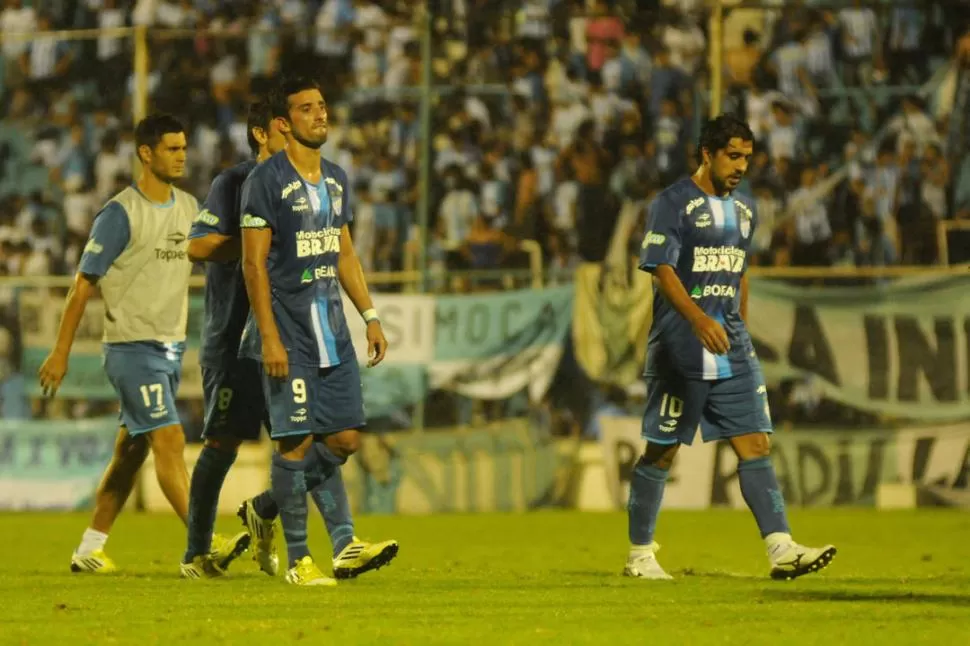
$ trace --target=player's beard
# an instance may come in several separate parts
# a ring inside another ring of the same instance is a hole
[[[327,132],[320,136],[315,138],[310,137],[310,138],[302,136],[295,131],[291,131],[292,138],[300,144],[311,149],[318,150],[327,142]]]
[[[726,195],[729,191],[726,184],[725,180],[712,173],[711,178],[712,186],[716,195],[718,196],[722,196]]]
[[[711,181],[716,195],[721,196],[725,196],[731,193],[735,189],[737,188],[738,184],[735,184],[733,188],[729,187],[728,182],[728,178],[724,178],[718,177],[715,173],[711,173]],[[738,178],[738,182],[743,179],[743,175]]]
[[[163,168],[151,168],[152,172],[159,181],[168,184],[175,184],[184,174],[177,176]]]

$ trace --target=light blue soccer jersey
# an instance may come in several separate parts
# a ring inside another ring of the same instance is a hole
[[[653,317],[648,343],[645,376],[655,376],[669,367],[691,379],[710,380],[724,379],[751,371],[754,353],[750,337],[740,314],[740,281],[748,265],[748,254],[756,224],[756,214],[753,200],[737,194],[724,198],[708,195],[689,178],[684,178],[660,193],[650,206],[645,237],[641,249],[639,267],[651,273],[660,265],[672,266],[692,299],[710,317],[722,324],[730,341],[730,351],[724,355],[715,355],[704,348],[689,324],[666,299],[659,290],[655,291]]]
[[[268,228],[272,230],[272,241],[267,263],[274,315],[291,364],[322,367],[331,367],[356,358],[344,315],[338,276],[341,228],[352,221],[346,173],[338,166],[321,158],[321,181],[315,185],[307,182],[299,175],[284,152],[279,152],[255,168],[243,185],[241,228]],[[262,341],[254,317],[250,314],[242,339],[240,356],[261,360]]]

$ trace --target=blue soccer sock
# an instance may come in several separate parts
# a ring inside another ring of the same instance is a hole
[[[190,486],[188,518],[188,543],[183,562],[188,563],[196,556],[207,554],[210,550],[215,521],[218,509],[219,496],[226,476],[236,458],[236,454],[205,445],[201,452],[192,474]]]
[[[267,490],[258,495],[250,501],[256,514],[261,518],[265,520],[274,520],[279,513],[279,508],[272,496],[272,490]]]
[[[763,538],[773,533],[791,534],[786,515],[785,501],[777,481],[773,466],[769,457],[739,461],[738,474],[742,496],[755,517]]]
[[[629,534],[630,544],[638,546],[646,546],[653,542],[656,524],[669,471],[654,465],[645,464],[641,459],[637,464],[633,472],[628,503]]]
[[[332,544],[334,558],[353,540],[354,530],[351,510],[340,468],[333,468],[325,478],[311,490],[311,496],[323,518]]]
[[[311,461],[308,456],[303,460],[288,460],[278,453],[274,453],[272,460],[271,475],[271,486],[272,496],[279,507],[279,513],[286,543],[289,568],[293,567],[295,563],[310,554],[307,545],[307,484],[305,470]]]

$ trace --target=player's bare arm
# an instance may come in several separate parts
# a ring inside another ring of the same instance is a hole
[[[244,280],[249,297],[251,308],[262,338],[262,356],[265,369],[270,377],[285,379],[288,375],[288,359],[287,352],[281,341],[273,313],[269,278],[267,270],[267,260],[272,239],[272,229],[242,229],[242,265]]]
[[[726,332],[719,323],[704,313],[702,309],[694,303],[672,266],[666,265],[658,265],[654,272],[658,286],[665,297],[682,317],[686,319],[691,325],[695,334],[707,350],[715,354],[724,354],[729,351],[730,346]]]
[[[191,239],[189,244],[188,253],[189,259],[195,262],[207,262],[228,263],[240,259],[242,251],[240,237],[209,233],[203,236]]]
[[[376,366],[384,360],[388,344],[383,332],[381,324],[374,308],[361,264],[354,248],[352,237],[348,225],[344,224],[341,229],[340,252],[338,266],[338,278],[341,285],[362,317],[367,321],[368,360],[368,367]]]
[[[67,297],[59,328],[56,342],[54,347],[39,369],[39,379],[45,396],[53,397],[67,372],[69,354],[75,337],[76,331],[90,298],[96,289],[97,277],[84,274],[78,272]]]

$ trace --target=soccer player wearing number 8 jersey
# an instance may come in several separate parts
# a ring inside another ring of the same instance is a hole
[[[243,273],[252,311],[241,339],[240,356],[259,361],[263,368],[263,388],[270,419],[271,435],[278,445],[271,466],[271,492],[277,504],[288,552],[287,582],[299,585],[333,585],[313,561],[307,545],[307,484],[318,473],[325,479],[359,448],[358,430],[365,425],[359,367],[343,312],[341,285],[367,323],[367,335],[372,367],[383,359],[387,344],[354,249],[349,227],[352,216],[346,172],[319,156],[327,135],[327,107],[319,84],[309,79],[286,79],[271,93],[270,104],[276,124],[287,139],[287,147],[253,170],[243,186],[241,225]]]
[[[682,179],[661,192],[651,204],[639,267],[655,276],[654,316],[648,342],[646,370],[649,391],[642,432],[648,443],[634,470],[628,503],[630,548],[624,575],[652,579],[671,579],[657,561],[654,533],[668,471],[681,443],[690,445],[700,424],[703,441],[728,439],[739,459],[738,474],[743,498],[753,513],[768,552],[772,578],[791,579],[826,567],[837,551],[833,546],[810,548],[794,543],[786,516],[785,505],[769,456],[769,436],[772,431],[765,384],[745,323],[747,303],[747,256],[756,223],[755,207],[751,199],[733,193],[746,171],[753,147],[753,135],[747,124],[733,116],[723,115],[705,124],[698,147],[700,165],[693,177]]]

